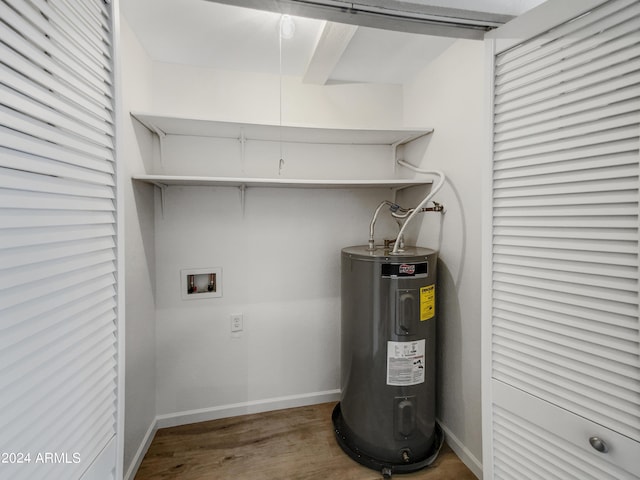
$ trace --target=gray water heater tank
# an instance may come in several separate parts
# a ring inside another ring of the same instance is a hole
[[[406,473],[423,468],[434,461],[442,444],[443,436],[435,420],[436,322],[435,290],[437,252],[419,247],[406,247],[400,255],[381,248],[370,251],[367,246],[355,246],[342,249],[341,299],[342,305],[341,332],[341,400],[334,409],[333,420],[337,441],[346,453],[361,464],[380,471],[387,478],[393,473]]]

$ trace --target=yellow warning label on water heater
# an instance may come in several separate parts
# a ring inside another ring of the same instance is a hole
[[[425,321],[430,319],[435,316],[435,285],[429,285],[431,286],[421,287],[420,290],[420,321]]]

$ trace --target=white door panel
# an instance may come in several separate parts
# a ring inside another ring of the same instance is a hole
[[[632,0],[575,2],[551,1],[486,36],[491,72],[491,173],[485,179],[487,190],[484,271],[483,354],[484,478],[525,479],[639,479],[640,473],[640,328],[638,318],[638,244],[640,125],[640,2]],[[592,437],[603,439],[609,448],[605,454],[598,451],[588,441]]]
[[[123,414],[118,408],[122,379],[118,377],[121,346],[118,327],[121,314],[118,296],[120,269],[118,229],[121,224],[117,206],[113,40],[114,5],[104,0],[4,0],[0,5],[0,147],[0,365],[0,452],[7,456],[0,459],[0,479],[115,479],[121,449],[118,436]]]

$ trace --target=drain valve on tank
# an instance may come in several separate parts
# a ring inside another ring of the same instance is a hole
[[[402,459],[405,463],[409,463],[411,459],[410,456],[409,451],[407,450],[403,450],[402,453]]]

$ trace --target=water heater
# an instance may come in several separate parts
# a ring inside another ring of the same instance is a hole
[[[380,471],[388,479],[392,473],[412,472],[433,463],[442,444],[443,436],[435,420],[436,316],[436,270],[437,252],[419,247],[404,247],[401,252],[395,253],[382,247],[355,246],[342,249],[341,292],[342,296],[341,343],[341,399],[332,413],[337,441],[346,453],[361,464]]]

